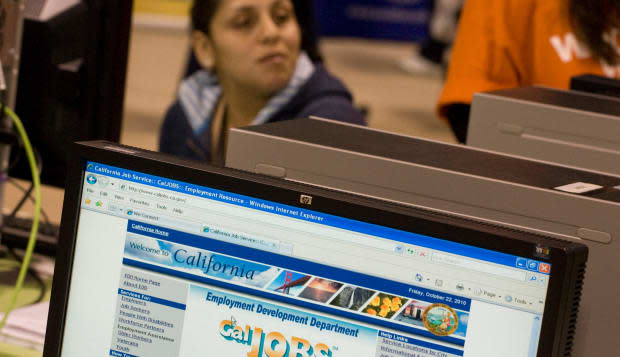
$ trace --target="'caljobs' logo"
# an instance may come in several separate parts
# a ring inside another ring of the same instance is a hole
[[[313,347],[308,340],[298,337],[291,337],[290,341],[287,341],[283,334],[276,331],[265,334],[261,328],[255,326],[252,330],[248,324],[245,328],[235,324],[229,320],[223,320],[220,324],[219,329],[221,336],[230,341],[234,341],[241,344],[251,346],[250,352],[248,352],[247,357],[259,357],[263,356],[270,357],[309,357],[313,356],[332,357],[332,352],[328,346],[322,343],[318,343]]]
[[[92,185],[96,183],[97,181],[97,179],[95,175],[89,174],[87,177],[87,182]]]

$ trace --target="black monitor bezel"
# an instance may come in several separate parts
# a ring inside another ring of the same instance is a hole
[[[183,160],[172,156],[106,142],[99,141],[74,144],[75,155],[68,172],[60,235],[43,357],[60,356],[62,346],[75,245],[82,189],[84,171],[87,160],[212,188],[281,203],[287,205],[358,220],[493,250],[528,258],[549,261],[553,267],[553,273],[549,282],[547,298],[540,338],[538,356],[549,356],[564,355],[562,341],[567,336],[563,327],[569,317],[567,304],[572,303],[573,285],[562,289],[563,284],[569,283],[576,270],[575,266],[585,264],[588,248],[584,245],[505,228],[471,220],[434,213],[396,204],[226,168],[216,168],[199,162]],[[299,199],[301,193],[313,196],[312,207],[301,204]],[[542,245],[551,250],[546,258],[537,254],[535,249]]]
[[[20,70],[17,88],[15,111],[22,121],[34,148],[39,154],[42,167],[41,180],[43,184],[64,188],[65,182],[64,172],[70,159],[70,144],[77,140],[106,140],[116,142],[120,141],[124,108],[133,5],[133,0],[82,0],[50,18],[24,18],[24,29],[20,59]],[[30,180],[30,171],[27,161],[22,156],[22,151],[17,148],[11,151],[12,163],[8,176]]]

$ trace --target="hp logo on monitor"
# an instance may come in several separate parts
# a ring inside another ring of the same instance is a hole
[[[300,202],[301,204],[310,205],[312,204],[312,196],[302,194],[301,196],[300,194]]]
[[[538,257],[544,258],[548,258],[550,254],[550,249],[539,245],[535,249],[535,255]]]

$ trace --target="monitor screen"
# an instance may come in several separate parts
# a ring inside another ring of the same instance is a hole
[[[272,188],[265,187],[261,195],[193,183],[91,160],[84,161],[80,179],[78,216],[70,220],[76,224],[75,245],[71,249],[72,260],[67,269],[70,278],[60,356],[110,355],[115,356],[304,356],[538,356],[541,331],[548,309],[550,276],[563,268],[542,257],[538,259],[476,246],[433,236],[313,209],[314,195],[300,195],[299,205],[283,204],[281,199],[265,199]]]

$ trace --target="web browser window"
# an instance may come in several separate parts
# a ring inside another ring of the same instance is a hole
[[[108,354],[112,356],[191,356],[202,355],[266,357],[345,356],[418,356],[536,356],[551,266],[547,263],[389,228],[96,163],[88,161],[84,179],[77,240],[64,340],[89,342],[63,344],[63,355]]]

